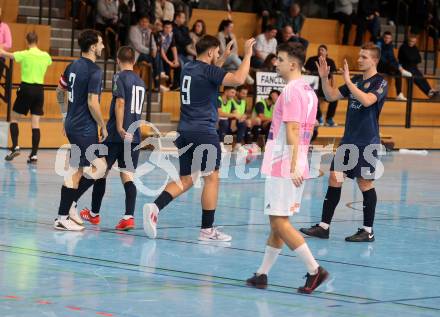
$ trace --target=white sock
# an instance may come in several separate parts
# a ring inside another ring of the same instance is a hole
[[[320,227],[326,230],[328,230],[330,225],[326,223],[322,222],[320,222],[319,225]]]
[[[95,216],[99,215],[99,213],[95,213],[91,211],[90,210],[90,215],[93,217],[97,217]]]
[[[129,215],[124,215],[123,219],[126,220],[133,218],[135,218],[133,216]]]
[[[61,216],[60,214],[59,219],[60,220],[64,221],[67,220],[68,216],[67,215],[65,216]]]
[[[363,226],[363,229],[369,233],[371,234],[372,232],[372,227]]]
[[[301,246],[294,250],[305,265],[309,274],[313,275],[317,274],[319,265],[316,261],[311,252],[307,244],[305,243],[301,245]]]
[[[281,249],[274,248],[268,245],[267,244],[265,251],[265,252],[262,263],[260,267],[257,271],[257,275],[265,274],[267,275],[272,267],[276,261],[281,251]]]

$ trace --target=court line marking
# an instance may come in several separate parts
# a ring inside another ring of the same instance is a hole
[[[368,265],[356,263],[352,263],[334,260],[331,260],[316,258],[318,261],[328,263],[334,264],[338,264],[350,266],[367,268],[400,273],[410,274],[440,278],[440,275],[421,272],[417,272],[404,270],[394,269]],[[113,229],[105,228],[99,228],[99,230],[92,227],[86,227],[85,231],[94,232],[101,232],[121,236],[125,235],[130,236],[146,238],[148,239],[145,235],[122,232]],[[210,246],[238,251],[250,252],[253,253],[264,254],[264,251],[253,250],[235,247],[220,245],[213,243]],[[203,246],[204,244],[195,241],[187,240],[181,240],[169,238],[163,238],[157,237],[156,240],[168,241],[172,242],[183,243],[194,245]],[[27,223],[33,223],[39,225],[49,226],[52,227],[52,224],[46,223],[27,220],[13,219],[8,218],[4,217],[0,217],[0,219],[14,221],[21,221]],[[296,258],[296,255],[286,254],[280,254],[280,256],[291,258]],[[140,228],[135,230],[141,230]]]
[[[131,267],[140,267],[162,271],[173,273],[184,274],[195,276],[213,278],[230,281],[229,283],[207,280],[200,278],[189,277],[153,272],[146,272],[149,274],[186,279],[194,281],[199,281],[222,285],[252,289],[244,284],[244,280],[227,277],[169,269],[129,263],[112,260],[100,259],[76,255],[71,255],[58,252],[25,248],[0,244],[1,247],[16,249],[33,252],[67,257],[68,259],[59,258],[51,256],[47,256],[7,250],[0,250],[0,252],[7,252],[49,259],[103,267],[139,272],[145,272],[143,270],[115,266],[113,265],[121,265]],[[368,301],[369,302],[356,302],[342,299],[317,296],[313,295],[312,297],[327,300],[331,300],[353,304],[385,304],[389,303],[397,305],[403,305],[428,310],[440,311],[440,309],[418,305],[399,303],[403,301],[429,299],[431,298],[400,299],[396,300],[383,301],[365,297],[328,292],[315,291],[314,294],[317,293]],[[310,296],[302,294],[276,290],[268,289],[266,291],[283,294],[302,296]],[[270,286],[284,289],[297,290],[297,288],[281,285],[273,284],[269,284]],[[72,260],[71,258],[107,263],[105,265],[76,260]],[[232,281],[236,282],[241,284],[233,284]]]

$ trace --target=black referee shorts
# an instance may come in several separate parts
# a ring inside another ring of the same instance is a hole
[[[44,115],[43,107],[44,103],[44,89],[43,85],[39,84],[30,84],[22,82],[17,92],[17,97],[13,107],[13,111],[19,114],[27,115],[30,110],[32,115]]]

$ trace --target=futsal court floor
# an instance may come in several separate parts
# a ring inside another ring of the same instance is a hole
[[[136,229],[124,234],[113,229],[124,211],[124,191],[116,171],[111,171],[101,211],[101,225],[95,226],[88,225],[83,233],[55,232],[52,226],[58,208],[62,178],[54,172],[55,150],[40,151],[38,166],[27,166],[25,151],[10,164],[0,159],[0,317],[50,316],[107,316],[124,317],[147,316],[238,316],[242,317],[317,316],[440,316],[440,152],[431,151],[428,156],[407,155],[392,153],[384,157],[385,173],[377,183],[378,201],[375,225],[376,242],[351,244],[344,241],[345,236],[353,234],[362,224],[362,196],[355,183],[349,180],[344,185],[340,204],[336,211],[329,240],[306,239],[320,264],[330,272],[330,279],[312,295],[299,295],[296,289],[304,284],[305,269],[293,252],[285,248],[269,275],[268,290],[258,290],[246,287],[244,281],[253,274],[261,262],[269,227],[267,218],[263,215],[264,179],[260,176],[247,180],[235,176],[236,165],[229,166],[229,177],[222,179],[215,223],[234,237],[230,244],[203,244],[197,240],[200,221],[200,188],[191,190],[169,205],[160,215],[157,240],[148,240],[142,229],[142,205],[154,199],[139,193],[136,208]],[[318,223],[327,186],[329,159],[325,158],[321,168],[327,173],[322,177],[307,181],[300,212],[291,220],[297,228]],[[158,189],[166,180],[164,171],[157,167],[139,179],[145,188]],[[90,206],[91,193],[89,192],[79,201],[79,208]],[[258,168],[261,162],[258,158],[245,168]],[[148,153],[142,152],[140,163],[147,159]],[[6,150],[0,150],[0,158],[4,157]]]

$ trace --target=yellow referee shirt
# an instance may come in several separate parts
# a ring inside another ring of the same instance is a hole
[[[52,62],[50,55],[46,52],[42,51],[36,47],[33,47],[27,50],[14,52],[13,55],[15,61],[21,64],[21,81],[30,84],[44,84],[44,78],[47,68]]]

